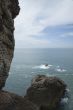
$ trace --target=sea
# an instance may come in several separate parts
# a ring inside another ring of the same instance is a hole
[[[43,49],[37,48],[29,49],[27,48],[23,49],[19,48],[21,49],[15,49],[14,56],[11,66],[9,74],[9,78],[8,76],[4,90],[6,90],[17,94],[23,96],[25,95],[27,90],[31,84],[32,78],[36,77],[34,76],[41,74],[39,75],[56,76],[60,78],[65,81],[65,82],[67,85],[68,96],[67,96],[61,100],[61,102],[62,106],[61,106],[60,110],[73,110],[73,49],[71,48],[41,48]],[[48,64],[48,66],[46,66],[44,65]]]

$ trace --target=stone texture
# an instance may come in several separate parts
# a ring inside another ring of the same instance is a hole
[[[38,109],[33,103],[29,101],[25,98],[12,93],[7,92],[2,90],[3,86],[4,87],[6,79],[7,79],[8,75],[8,74],[12,60],[14,52],[15,41],[14,38],[14,18],[18,15],[20,10],[18,0],[0,0],[0,110],[38,110]]]
[[[64,94],[66,86],[63,81],[58,78],[54,77],[47,77],[44,75],[40,75],[33,79],[32,82],[31,86],[27,91],[27,93],[25,97],[22,97],[15,94],[4,91],[2,91],[3,86],[4,87],[6,79],[7,79],[8,75],[8,74],[12,60],[14,52],[15,41],[14,38],[14,18],[18,15],[20,10],[18,0],[0,0],[0,110],[46,110],[55,109],[55,108],[58,104],[60,101],[60,100]]]
[[[44,75],[39,75],[33,79],[32,82],[31,87],[28,88],[26,96],[28,99],[29,100],[38,106],[40,110],[50,110],[55,109],[58,105],[61,99],[64,95],[66,87],[66,85],[63,81],[56,77],[48,77]]]
[[[38,107],[31,102],[27,100],[27,99],[22,97],[15,94],[4,91],[0,91],[0,110],[38,110]]]
[[[14,38],[14,19],[18,14],[20,9],[18,5],[18,0],[0,0],[0,90],[3,86],[4,87],[6,79],[7,79],[9,70],[10,68],[11,63],[13,56],[15,43]]]
[[[10,105],[11,107],[13,103],[12,96],[11,98],[10,94],[6,93],[8,92],[0,91],[0,110],[4,110],[10,107]]]

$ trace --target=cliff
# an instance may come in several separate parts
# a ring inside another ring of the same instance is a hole
[[[10,68],[11,63],[13,56],[15,43],[14,38],[14,19],[19,13],[20,8],[19,7],[18,0],[0,0],[0,88],[1,90],[3,86],[4,87],[6,79],[7,79],[9,70]]]
[[[14,38],[14,19],[19,13],[20,9],[19,5],[18,0],[0,0],[0,110],[37,110],[35,106],[35,105],[32,104],[32,103],[25,99],[15,94],[10,93],[2,90],[2,89],[5,85],[6,80],[8,76],[8,74],[12,60],[14,52],[15,41]]]
[[[18,0],[0,0],[0,106],[0,110],[25,110],[23,109],[28,110],[36,110],[35,106],[31,103],[23,98],[14,94],[8,93],[10,92],[3,91],[1,90],[4,86],[7,78],[8,76],[8,74],[10,67],[13,56],[15,43],[14,36],[14,19],[19,13],[20,9],[19,5]]]
[[[48,77],[44,75],[39,75],[34,78],[33,79],[30,87],[28,88],[26,96],[27,96],[28,100],[30,100],[30,101],[38,106],[39,110],[55,110],[53,109],[57,110],[55,109],[59,107],[58,106],[60,103],[61,99],[64,95],[66,88],[66,84],[60,79],[56,77]]]
[[[15,41],[14,38],[14,19],[19,13],[20,9],[19,5],[18,0],[0,0],[0,110],[47,110],[54,109],[57,105],[57,103],[59,103],[61,98],[64,94],[66,87],[66,85],[60,79],[56,78],[49,78],[45,76],[39,76],[36,78],[34,78],[31,86],[27,91],[27,93],[25,97],[22,97],[12,93],[5,91],[2,90],[2,89],[5,85],[6,80],[8,76],[8,74],[12,60],[14,52]],[[56,94],[54,93],[58,93],[58,95]]]

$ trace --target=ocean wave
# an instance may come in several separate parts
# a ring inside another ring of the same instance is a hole
[[[60,104],[67,104],[69,100],[69,98],[67,97],[63,98],[62,97]]]
[[[47,65],[47,66],[42,64],[38,66],[33,67],[36,69],[48,69],[54,65]]]
[[[61,72],[66,72],[67,70],[61,68],[57,68],[56,71]]]
[[[56,66],[48,64],[43,64],[33,67],[35,69],[50,69],[50,68],[55,71],[59,72],[63,73],[61,72],[66,72],[67,70],[60,67],[61,66]]]
[[[56,71],[59,72],[66,72],[67,70],[63,68],[58,65],[57,67],[56,65]]]
[[[69,93],[70,91],[70,89],[68,88],[66,88],[66,92]]]
[[[70,89],[68,88],[66,88],[65,93],[63,98],[61,98],[60,104],[62,104],[63,105],[68,103],[69,101],[70,96],[69,92],[70,94]]]

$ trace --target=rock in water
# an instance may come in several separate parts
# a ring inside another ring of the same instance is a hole
[[[63,81],[56,77],[48,77],[44,75],[37,75],[39,76],[35,77],[32,81],[31,87],[28,88],[26,96],[28,99],[29,100],[33,102],[35,104],[41,109],[39,110],[46,110],[55,109],[58,105],[60,101],[64,94],[66,87],[66,85]]]
[[[0,0],[0,106],[0,110],[45,110],[49,109],[49,110],[56,107],[63,95],[65,90],[66,86],[63,81],[55,77],[47,77],[43,75],[40,75],[33,79],[31,87],[27,90],[27,94],[24,98],[15,94],[14,94],[4,91],[1,90],[4,87],[6,79],[7,79],[8,75],[8,74],[12,60],[13,56],[15,43],[14,36],[14,19],[19,13],[20,8],[19,7],[18,0]]]
[[[14,38],[14,19],[16,16],[17,15],[18,15],[20,9],[18,5],[18,0],[0,0],[0,88],[1,90],[3,86],[4,87],[6,79],[7,79],[8,74],[10,67],[10,66],[13,56],[15,43]]]

